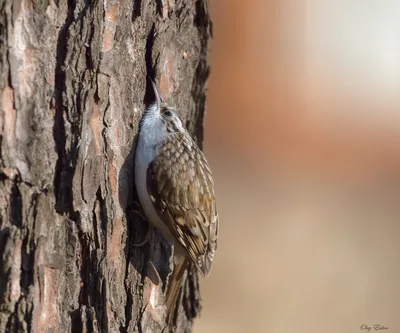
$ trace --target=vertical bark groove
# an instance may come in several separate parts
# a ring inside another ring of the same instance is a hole
[[[66,80],[65,65],[67,54],[67,49],[69,33],[69,29],[73,22],[73,15],[75,7],[75,0],[68,0],[67,2],[66,19],[58,34],[56,49],[56,63],[55,72],[54,95],[54,105],[51,106],[55,109],[53,131],[54,141],[58,158],[56,163],[54,181],[54,193],[56,200],[56,210],[60,213],[64,213],[71,210],[66,207],[70,201],[71,194],[67,192],[71,189],[71,186],[67,187],[65,185],[65,172],[64,168],[69,165],[66,150],[66,132],[64,122],[64,114],[66,107],[64,104],[63,95],[66,88]]]

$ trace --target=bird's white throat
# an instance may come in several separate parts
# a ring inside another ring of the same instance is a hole
[[[151,160],[153,160],[156,149],[156,145],[161,143],[165,140],[167,133],[164,125],[161,118],[160,112],[156,105],[157,104],[152,104],[146,111],[141,122],[139,136],[138,149],[140,144],[142,149],[149,150],[145,153],[153,154]]]

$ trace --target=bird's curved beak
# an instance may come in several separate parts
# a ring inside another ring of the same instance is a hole
[[[158,109],[159,111],[161,107],[162,99],[160,93],[157,87],[157,86],[154,81],[149,78],[150,82],[151,82],[154,93],[156,100],[156,105]]]

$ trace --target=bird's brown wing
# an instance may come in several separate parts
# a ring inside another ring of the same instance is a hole
[[[191,138],[182,133],[175,133],[169,137],[159,149],[155,158],[148,168],[147,175],[147,188],[154,205],[160,217],[188,254],[191,259],[205,277],[210,273],[211,265],[217,247],[218,225],[219,224],[214,191],[214,184],[210,168],[203,154]]]

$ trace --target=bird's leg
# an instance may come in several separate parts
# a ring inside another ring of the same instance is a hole
[[[136,215],[139,216],[142,220],[147,222],[148,225],[148,228],[145,236],[143,241],[136,243],[130,244],[134,247],[139,247],[143,246],[148,243],[149,240],[150,230],[152,226],[148,223],[149,222],[143,212],[139,203],[135,201],[134,204],[137,208],[135,208],[131,211]]]
[[[144,221],[148,222],[148,220],[144,213],[140,204],[136,201],[133,202],[135,203],[133,203],[135,207],[131,210],[136,216],[138,216]]]
[[[149,242],[150,238],[149,236],[151,227],[152,226],[148,225],[148,229],[144,238],[143,241],[142,241],[138,243],[132,243],[131,245],[134,247],[140,247],[145,245]]]

